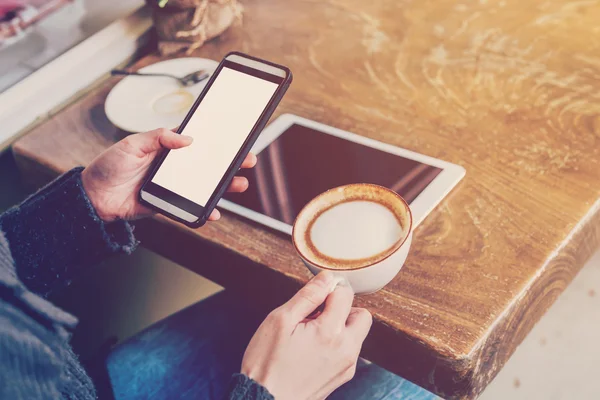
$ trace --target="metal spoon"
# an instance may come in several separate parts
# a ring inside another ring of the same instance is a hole
[[[204,70],[199,70],[186,75],[182,77],[178,77],[170,74],[162,73],[146,73],[131,71],[115,69],[111,71],[111,75],[124,75],[147,76],[152,76],[169,77],[174,79],[178,81],[183,87],[191,86],[204,80],[208,78],[210,74]]]

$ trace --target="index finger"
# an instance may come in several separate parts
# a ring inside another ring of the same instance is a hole
[[[248,153],[241,166],[241,168],[252,168],[256,165],[257,161],[257,159],[256,155],[252,153]]]

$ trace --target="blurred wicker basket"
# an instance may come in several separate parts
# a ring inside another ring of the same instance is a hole
[[[153,10],[153,18],[159,41],[158,47],[161,54],[166,55],[181,52],[188,54],[201,46],[207,41],[221,34],[234,23],[241,21],[243,6],[236,0],[145,0]]]

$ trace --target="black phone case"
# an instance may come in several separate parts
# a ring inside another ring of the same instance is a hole
[[[229,55],[237,55],[276,67],[285,71],[287,75],[276,95],[270,102],[248,136],[209,200],[204,208],[203,213],[196,222],[191,222],[186,221],[174,215],[147,202],[141,197],[141,193],[146,185],[153,177],[170,151],[165,151],[156,161],[150,172],[146,178],[138,194],[139,201],[148,207],[166,216],[191,228],[199,228],[205,224],[210,214],[226,191],[233,178],[238,171],[245,158],[249,152],[285,94],[293,79],[292,71],[286,67],[239,52],[234,51],[227,54],[223,59],[192,106],[176,132],[180,135],[183,130],[217,77],[223,66],[223,62]]]

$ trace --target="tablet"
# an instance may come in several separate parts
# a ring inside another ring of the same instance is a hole
[[[220,207],[287,234],[291,234],[293,222],[300,211],[310,200],[326,190],[339,186],[354,183],[372,183],[387,187],[399,193],[411,206],[414,227],[419,224],[465,175],[463,167],[361,136],[291,114],[283,114],[264,130],[253,148],[253,152],[258,155],[259,161],[256,167],[250,170],[241,170],[239,175],[248,177],[250,188],[245,193],[228,193],[219,203]]]

